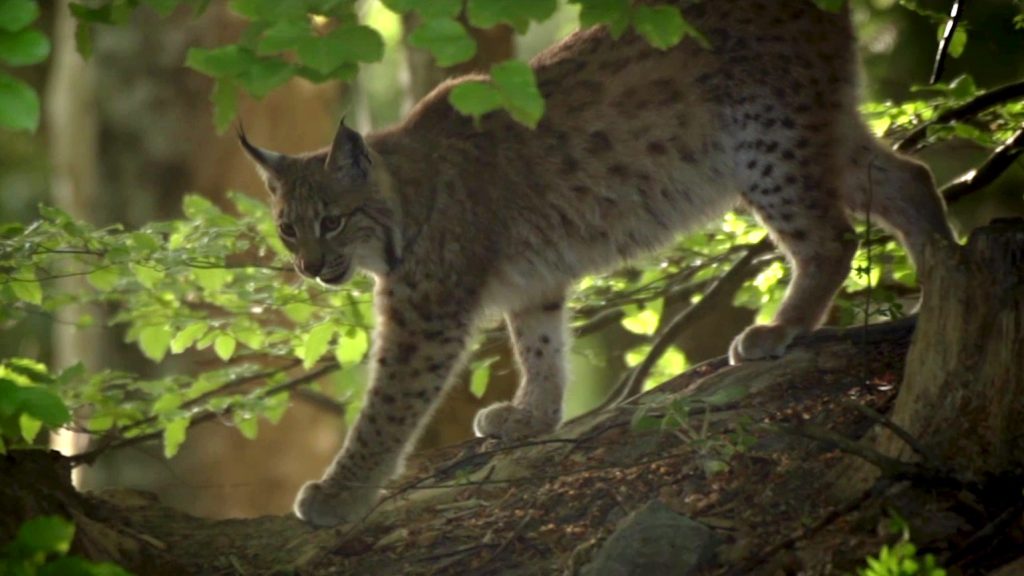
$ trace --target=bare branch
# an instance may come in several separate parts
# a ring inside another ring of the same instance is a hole
[[[724,274],[712,285],[702,299],[679,314],[665,327],[652,343],[652,348],[642,362],[622,379],[602,403],[601,408],[616,404],[642,391],[644,383],[652,368],[684,330],[708,314],[721,299],[730,298],[760,267],[755,260],[773,249],[772,244],[767,238],[748,248],[746,253]]]
[[[966,0],[955,0],[951,8],[949,18],[946,24],[937,52],[930,81],[931,85],[937,83],[941,77],[944,70],[944,65],[947,58],[949,49],[963,14]]]
[[[941,113],[930,121],[920,124],[895,144],[894,149],[901,152],[907,152],[916,150],[919,144],[926,138],[929,127],[940,124],[945,124],[973,117],[995,106],[1016,100],[1024,98],[1024,81],[1018,81],[985,92],[958,106],[949,109]]]
[[[1010,167],[1024,151],[1024,128],[1016,132],[1010,139],[997,149],[977,168],[968,172],[945,186],[939,191],[948,203],[953,203],[988,186]]]

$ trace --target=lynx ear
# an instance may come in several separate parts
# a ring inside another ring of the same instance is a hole
[[[237,128],[237,135],[240,143],[247,154],[254,163],[261,177],[266,184],[268,189],[272,194],[276,194],[278,188],[277,183],[279,179],[279,171],[284,155],[260,148],[250,143],[247,138],[240,122]]]
[[[369,168],[372,163],[367,146],[359,133],[346,127],[343,117],[332,143],[330,151],[325,161],[325,168],[334,171],[351,169],[364,178],[369,174]]]

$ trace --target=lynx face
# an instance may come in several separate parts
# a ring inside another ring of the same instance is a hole
[[[385,223],[375,216],[372,204],[375,188],[369,168],[371,163],[368,151],[357,133],[342,126],[330,151],[293,156],[276,153],[253,146],[240,131],[239,136],[242,146],[256,165],[271,195],[271,204],[279,237],[294,257],[295,269],[302,275],[326,285],[339,285],[350,279],[356,266],[372,268],[372,261],[380,258],[387,236]]]

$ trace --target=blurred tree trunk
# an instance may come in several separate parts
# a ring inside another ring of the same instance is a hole
[[[75,21],[68,8],[68,0],[61,0],[56,7],[53,28],[53,52],[45,96],[46,127],[51,161],[51,202],[76,219],[94,223],[109,222],[113,204],[105,203],[99,198],[97,146],[98,135],[94,68],[80,57],[74,46]],[[76,306],[59,307],[52,325],[52,367],[58,371],[81,361],[92,371],[107,365],[112,339],[106,330],[78,328],[75,324],[86,314],[93,316],[95,327],[105,326],[105,312],[100,307]],[[62,430],[53,439],[54,446],[66,453],[78,452],[85,448],[87,438]],[[80,276],[71,276],[58,280],[57,290],[72,293],[87,289],[85,279]]]

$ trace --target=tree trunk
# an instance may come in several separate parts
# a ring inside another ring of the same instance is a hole
[[[928,455],[965,478],[977,480],[1024,468],[1024,291],[1024,219],[999,221],[974,233],[965,247],[937,254],[922,276],[927,291],[920,313],[918,335],[908,355],[907,370],[891,419],[918,440]],[[915,457],[908,445],[888,432],[878,444],[883,452],[902,459]]]

